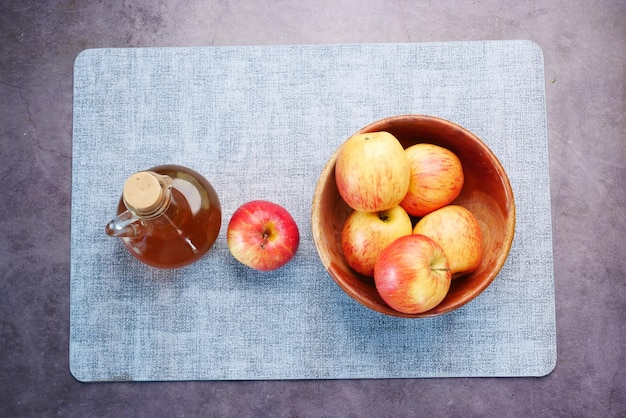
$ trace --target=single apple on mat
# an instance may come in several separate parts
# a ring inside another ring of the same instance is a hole
[[[404,198],[408,190],[410,178],[410,168],[401,144],[393,135],[387,132],[375,132],[354,135],[344,142],[337,157],[335,169],[335,179],[339,193],[343,199],[352,209],[367,212],[374,212],[388,210],[398,205]]]
[[[411,215],[422,216],[451,203],[461,192],[464,182],[464,175],[460,160],[452,151],[434,144],[420,143],[407,148],[405,152],[411,170],[409,190],[400,205]]]
[[[458,205],[449,205],[428,214],[419,220],[412,231],[416,234],[422,234],[431,238],[441,246],[450,264],[453,279],[460,277],[473,271],[478,267],[482,259],[482,233],[477,218],[467,209]]]
[[[255,200],[240,206],[232,215],[227,230],[227,244],[231,253],[238,261],[251,268],[264,271],[274,270],[283,266],[293,258],[299,245],[300,237],[298,228],[296,223],[288,211],[283,207],[275,203],[263,200]]]
[[[376,288],[382,299],[392,308],[403,313],[413,314],[425,312],[437,306],[446,296],[450,288],[451,276],[449,265],[445,255],[441,247],[431,239],[423,235],[411,234],[397,239],[384,249],[380,255],[375,265],[374,279]]]
[[[384,248],[396,239],[402,236],[411,234],[413,227],[410,217],[403,208],[397,206],[386,211],[372,212],[353,211],[344,223],[341,242],[343,253],[348,264],[359,273],[369,276],[374,276],[374,266],[377,258]]]

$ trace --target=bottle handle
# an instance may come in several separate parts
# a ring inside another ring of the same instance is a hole
[[[140,235],[142,227],[141,220],[132,214],[128,209],[120,214],[106,225],[105,230],[106,234],[112,237],[136,237]]]

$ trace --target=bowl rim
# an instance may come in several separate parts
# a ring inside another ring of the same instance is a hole
[[[321,204],[319,197],[323,189],[327,185],[329,180],[320,183],[319,179],[330,179],[335,167],[336,160],[342,145],[336,149],[325,164],[318,179],[314,193],[311,210],[312,234],[317,253],[325,268],[333,280],[342,290],[359,303],[379,313],[391,316],[409,318],[426,318],[442,315],[453,311],[472,301],[490,285],[500,273],[509,255],[515,235],[516,215],[516,208],[514,196],[509,177],[500,161],[492,150],[476,135],[467,129],[449,120],[439,117],[420,114],[405,114],[383,118],[373,122],[357,130],[354,134],[378,131],[380,126],[400,121],[415,120],[445,125],[461,132],[465,135],[470,136],[482,149],[494,163],[496,171],[502,182],[508,205],[507,209],[509,214],[505,227],[505,234],[502,241],[502,246],[505,250],[498,254],[495,260],[495,267],[483,281],[477,286],[467,293],[467,297],[462,300],[450,305],[444,309],[437,309],[437,306],[428,311],[416,314],[408,314],[397,311],[387,305],[384,311],[380,309],[353,289],[347,286],[335,276],[330,260],[323,253],[321,248],[323,239],[320,229],[314,227],[316,220],[320,218]]]

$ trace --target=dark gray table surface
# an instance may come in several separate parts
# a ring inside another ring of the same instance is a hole
[[[197,1],[80,2],[64,0],[45,2],[8,0],[0,4],[0,232],[0,416],[424,416],[624,416],[626,409],[625,327],[626,319],[626,212],[625,121],[626,4],[621,0],[597,2],[534,1],[428,2],[341,1],[337,2]],[[308,44],[450,41],[456,40],[527,39],[536,42],[544,52],[550,161],[557,327],[557,363],[553,373],[541,378],[488,378],[179,382],[157,383],[80,383],[69,373],[69,289],[73,63],[79,52],[87,48],[118,47]]]

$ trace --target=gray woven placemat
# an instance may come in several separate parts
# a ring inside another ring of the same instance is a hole
[[[555,309],[543,57],[538,45],[525,41],[443,43],[127,49],[94,49],[81,52],[75,64],[71,246],[70,368],[80,381],[354,378],[388,378],[462,376],[540,376],[551,372],[556,362]],[[387,116],[411,113],[428,114],[450,119],[474,132],[491,147],[508,171],[517,203],[517,230],[510,257],[498,278],[480,297],[456,312],[432,319],[410,320],[384,316],[364,308],[344,294],[324,270],[311,239],[310,206],[318,175],[332,152],[351,134],[364,125]],[[125,179],[134,172],[164,163],[183,164],[201,173],[213,184],[221,198],[224,218],[217,244],[199,263],[172,272],[152,269],[135,261],[117,240],[104,236],[103,227],[112,216]],[[293,262],[273,273],[258,273],[238,265],[229,254],[224,237],[228,218],[241,203],[258,198],[272,200],[290,209],[301,230],[301,246]]]

